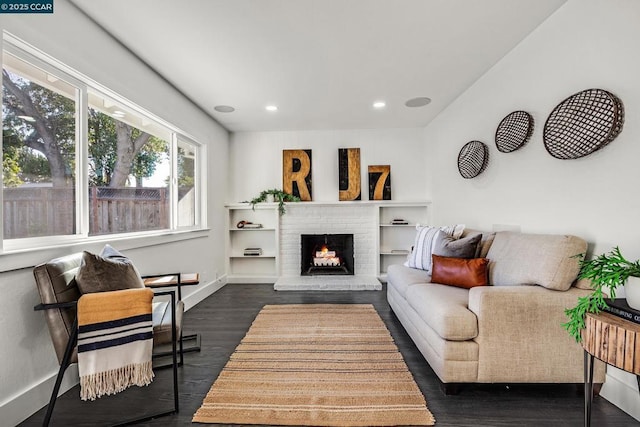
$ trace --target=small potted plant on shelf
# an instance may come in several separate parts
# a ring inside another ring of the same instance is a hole
[[[272,201],[278,203],[278,210],[280,215],[283,215],[286,211],[284,205],[285,202],[299,202],[300,198],[285,192],[279,189],[269,189],[263,191],[256,197],[248,201],[242,202],[251,204],[253,210],[255,208],[255,204],[263,202],[268,202]]]
[[[618,247],[614,247],[610,252],[598,256],[588,261],[581,254],[580,269],[578,279],[586,279],[590,281],[594,292],[584,297],[579,297],[577,305],[564,311],[569,320],[562,325],[578,343],[582,340],[581,332],[585,327],[585,314],[590,313],[598,313],[607,306],[605,292],[608,292],[611,299],[616,299],[616,287],[625,286],[625,292],[629,306],[638,310],[636,301],[629,301],[631,297],[640,295],[640,261],[629,261],[623,257]]]

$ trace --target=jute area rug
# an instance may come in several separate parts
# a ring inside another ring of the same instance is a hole
[[[435,421],[427,406],[424,398],[407,367],[388,330],[372,305],[330,304],[268,305],[263,308],[204,399],[202,406],[193,417],[193,422],[231,424],[243,424],[340,426],[434,425]]]

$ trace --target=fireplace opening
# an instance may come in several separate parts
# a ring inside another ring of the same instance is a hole
[[[316,234],[312,235],[304,234],[301,237],[301,275],[354,275],[353,234]]]

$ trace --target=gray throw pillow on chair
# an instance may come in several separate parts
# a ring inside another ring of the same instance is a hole
[[[110,291],[144,287],[143,281],[139,273],[131,261],[122,254],[107,244],[99,256],[86,251],[83,251],[82,262],[76,275],[76,281],[79,289],[82,294],[89,293]]]

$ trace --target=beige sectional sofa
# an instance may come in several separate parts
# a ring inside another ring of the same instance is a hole
[[[387,281],[387,298],[392,309],[418,348],[441,381],[445,393],[456,393],[459,383],[583,383],[583,354],[581,346],[575,342],[561,325],[566,321],[564,309],[575,305],[579,296],[587,295],[589,290],[577,288],[574,283],[579,270],[578,261],[574,256],[586,252],[587,242],[575,236],[530,234],[510,232],[482,233],[475,257],[489,258],[488,271],[489,285],[473,287],[469,289],[430,282],[430,272],[402,265],[393,265],[388,268]],[[600,363],[596,368],[595,383],[604,383],[604,366]],[[466,229],[462,238],[478,232]]]

